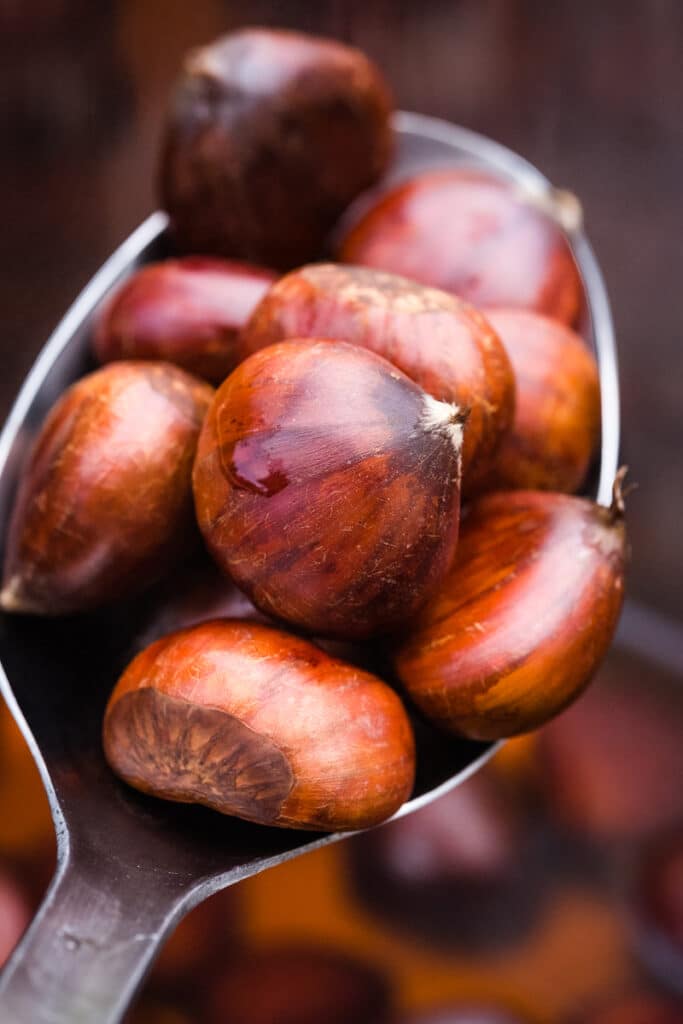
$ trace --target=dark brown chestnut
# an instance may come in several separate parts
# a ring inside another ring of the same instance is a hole
[[[368,636],[408,619],[442,581],[451,564],[457,541],[462,417],[456,406],[436,401],[384,359],[367,350],[342,342],[297,339],[261,349],[240,365],[218,390],[200,437],[193,478],[197,518],[212,556],[263,612],[317,634],[350,638]]]
[[[670,782],[683,777],[683,700],[679,674],[669,673],[654,662],[618,648],[612,651],[593,685],[568,711],[538,733],[538,777],[546,798],[549,816],[576,836],[612,848],[649,839],[676,826],[683,818],[683,788]]]
[[[392,153],[391,98],[380,72],[361,52],[338,42],[288,31],[245,28],[188,54],[175,92],[162,155],[160,179],[161,196],[179,243],[187,251],[214,253],[287,269],[319,256],[327,233],[353,198],[380,178]]]
[[[341,242],[338,253],[341,261],[384,269],[454,293],[479,307],[507,307],[534,310],[573,325],[582,304],[582,285],[563,230],[531,198],[519,193],[511,184],[480,170],[443,169],[427,171],[393,188],[366,212]]]
[[[335,264],[318,264],[304,267],[285,276],[268,291],[243,331],[239,347],[242,358],[272,343],[295,337],[335,338],[366,347],[390,361],[432,396],[469,410],[463,445],[463,490],[467,493],[487,472],[502,438],[512,423],[515,384],[509,359],[493,329],[480,313],[454,296],[384,272]]]
[[[214,384],[219,384],[237,364],[236,343],[238,333],[275,278],[273,273],[261,267],[205,257],[187,257],[146,266],[134,274],[111,296],[98,313],[93,340],[94,352],[100,364],[123,359],[147,359],[168,361]]]
[[[393,814],[412,792],[415,765],[414,740],[406,713],[397,695],[378,678],[331,657],[312,644],[261,624],[218,619],[156,641],[132,661],[115,688],[106,710],[103,733],[106,758],[114,771],[135,788],[171,800],[200,804],[261,824],[317,830],[351,830],[373,826]]]
[[[0,605],[4,611],[57,615],[84,611],[140,591],[160,577],[193,542],[191,471],[199,432],[213,389],[176,367],[164,363],[122,362],[110,365],[78,381],[57,401],[41,430],[23,474],[11,520]]]
[[[581,692],[604,657],[616,626],[623,600],[626,547],[620,479],[616,481],[613,507],[605,508],[585,499],[543,492],[500,492],[479,499],[471,505],[464,519],[455,563],[444,586],[416,618],[410,634],[396,645],[395,669],[411,697],[431,720],[459,734],[480,739],[495,739],[534,729],[564,708]]]
[[[372,965],[335,949],[297,944],[252,949],[226,963],[210,994],[207,1024],[293,1024],[386,1024],[393,1003],[388,979]]]
[[[505,346],[513,368],[516,386],[516,400],[513,426],[504,436],[487,484],[489,489],[539,489],[571,493],[577,490],[584,481],[600,433],[600,384],[595,358],[581,338],[570,328],[545,316],[521,310],[489,310],[486,315]]]

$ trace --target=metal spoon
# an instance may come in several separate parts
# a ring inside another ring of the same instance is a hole
[[[74,620],[50,621],[0,615],[0,689],[25,736],[46,786],[57,835],[58,867],[41,909],[0,977],[0,1018],[4,1024],[111,1024],[120,1020],[166,936],[186,912],[213,892],[305,852],[343,838],[343,834],[321,836],[255,826],[198,808],[168,804],[141,795],[123,786],[108,769],[101,752],[100,731],[105,700],[128,656],[135,609]],[[595,345],[601,373],[603,432],[595,493],[607,504],[618,458],[619,409],[615,347],[609,308],[601,275],[580,225],[580,208],[573,198],[555,191],[538,171],[510,151],[468,131],[417,114],[397,114],[398,155],[389,179],[396,180],[424,167],[457,163],[486,167],[511,180],[560,221],[567,234],[585,283],[587,304],[584,334]],[[107,261],[73,305],[44,348],[24,384],[0,438],[0,534],[4,535],[21,465],[48,408],[73,380],[90,368],[88,338],[93,311],[110,288],[140,265],[167,253],[166,216],[157,212],[141,225]],[[411,813],[465,780],[490,756],[493,746],[445,738],[426,726],[418,727],[419,775],[414,796],[398,814]]]

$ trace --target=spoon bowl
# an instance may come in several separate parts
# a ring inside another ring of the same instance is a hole
[[[140,609],[136,602],[122,609],[55,621],[0,614],[0,690],[25,736],[45,784],[57,834],[57,872],[40,910],[0,977],[0,1019],[6,1024],[65,1024],[82,1020],[108,1024],[119,1021],[168,933],[188,910],[213,892],[305,852],[344,838],[344,834],[322,835],[256,826],[200,808],[167,803],[144,796],[123,785],[108,768],[101,749],[101,725],[106,699],[131,654]],[[395,121],[399,149],[387,181],[396,181],[426,167],[464,165],[490,169],[536,199],[564,227],[585,286],[583,335],[595,348],[600,370],[602,402],[602,441],[589,492],[607,504],[618,460],[619,411],[616,357],[610,313],[602,278],[571,202],[571,223],[566,217],[567,199],[526,161],[497,144],[458,127],[415,114],[399,113]],[[104,297],[139,266],[171,254],[165,214],[154,213],[121,245],[85,288],[45,346],[25,382],[0,437],[0,537],[4,539],[20,470],[46,413],[65,388],[91,368],[90,337],[93,314]],[[397,814],[409,814],[464,781],[488,759],[495,746],[445,737],[424,723],[417,722],[418,776],[413,797]]]

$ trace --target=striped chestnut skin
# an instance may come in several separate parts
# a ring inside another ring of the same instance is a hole
[[[585,499],[545,492],[498,492],[473,502],[464,518],[454,567],[442,589],[419,615],[409,636],[396,644],[393,664],[408,693],[429,719],[455,733],[478,739],[492,740],[534,729],[563,709],[585,687],[607,651],[617,623],[623,599],[626,544],[621,495],[617,485],[616,501],[609,509]]]
[[[453,559],[458,534],[462,417],[457,407],[436,401],[388,362],[370,351],[340,341],[296,339],[260,350],[243,362],[217,391],[200,436],[193,476],[197,518],[209,550],[218,564],[264,613],[315,634],[342,638],[367,637],[409,619],[444,579]]]
[[[209,382],[219,384],[237,364],[236,343],[238,335],[253,310],[277,276],[264,268],[231,261],[201,257],[185,257],[146,266],[131,276],[104,305],[98,315],[93,338],[94,353],[100,364],[123,359],[144,359],[168,361]]]
[[[375,183],[386,169],[393,147],[392,99],[380,71],[360,51],[335,41],[289,31],[247,28],[229,34],[187,55],[172,101],[160,164],[160,192],[176,238],[183,251],[212,253],[288,270],[321,254],[327,234],[351,201],[362,191]]]
[[[434,397],[470,410],[464,430],[463,461],[463,491],[468,492],[487,472],[498,447],[512,420],[514,405],[514,378],[508,357],[493,328],[479,312],[456,297],[395,275],[375,270],[329,263],[308,265],[289,274],[273,285],[259,304],[242,333],[238,348],[242,357],[272,343],[294,337],[334,338],[363,346],[389,360]]]
[[[326,831],[370,827],[391,816],[410,795],[414,783],[415,755],[411,726],[399,697],[378,678],[331,657],[311,643],[267,626],[235,620],[215,620],[159,639],[133,660],[116,685],[105,712],[103,735],[105,754],[114,772],[137,789],[166,799],[199,804],[261,824]]]
[[[191,472],[199,432],[214,390],[178,368],[166,363],[116,362],[81,379],[64,393],[50,412],[35,443],[20,484],[10,524],[0,605],[6,611],[53,615],[75,613],[131,596],[154,583],[197,542],[192,510]]]
[[[504,436],[486,485],[489,490],[520,489],[538,489],[571,493],[579,489],[585,478],[600,435],[600,386],[596,359],[578,334],[558,321],[537,314],[519,310],[491,310],[486,314],[505,346],[513,367],[516,384],[516,405],[512,428]]]
[[[443,169],[424,172],[384,194],[343,237],[337,251],[340,261],[388,270],[456,294],[480,308],[507,307],[534,310],[571,325],[575,322],[583,301],[581,281],[568,244],[559,226],[536,204],[521,196],[511,185],[487,173],[469,169]]]

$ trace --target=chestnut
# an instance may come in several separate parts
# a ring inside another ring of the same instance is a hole
[[[582,301],[582,284],[567,241],[559,225],[511,184],[481,170],[452,168],[426,171],[386,192],[361,218],[342,240],[337,253],[341,261],[387,270],[454,293],[478,307],[507,307],[534,310],[569,324],[575,323]]]
[[[191,469],[200,428],[213,390],[176,367],[164,363],[119,362],[98,370],[77,382],[57,401],[38,435],[20,484],[10,524],[0,605],[6,611],[54,615],[80,612],[138,592],[161,576],[193,541]]]
[[[464,436],[462,459],[463,487],[465,491],[484,476],[503,437],[512,422],[515,384],[509,359],[493,329],[480,313],[454,296],[384,272],[335,264],[316,264],[292,272],[270,288],[245,327],[239,345],[242,358],[274,342],[297,337],[334,338],[360,345],[388,359],[432,396],[469,410]]]
[[[536,851],[536,836],[520,804],[513,801],[490,772],[484,769],[455,789],[420,810],[377,829],[351,838],[345,846],[350,859],[352,887],[362,906],[397,931],[438,949],[487,952],[516,944],[536,917],[543,887]]]
[[[257,623],[218,619],[158,640],[135,658],[118,681],[106,709],[103,734],[106,758],[115,772],[135,788],[166,799],[199,804],[261,824],[316,830],[351,830],[373,826],[393,814],[412,792],[415,764],[414,742],[408,718],[397,695],[377,678],[329,656],[309,642]]]
[[[205,257],[187,257],[145,266],[130,277],[105,303],[97,315],[93,339],[94,352],[100,364],[122,359],[147,359],[168,361],[214,384],[220,384],[237,363],[236,344],[238,333],[261,298],[275,278],[273,273],[261,267]]]
[[[592,686],[570,709],[538,734],[539,781],[546,799],[548,814],[575,837],[612,849],[653,838],[656,834],[673,828],[683,817],[683,787],[671,783],[683,777],[683,701],[679,675],[669,674],[655,663],[619,649],[613,650]]]
[[[185,250],[245,259],[286,270],[319,255],[328,232],[350,201],[381,177],[392,153],[391,100],[387,85],[376,67],[359,51],[338,42],[289,31],[247,28],[227,35],[187,55],[173,99],[161,158],[160,193],[179,244]]]
[[[617,478],[612,508],[605,508],[585,499],[538,491],[500,492],[475,500],[464,519],[456,558],[448,579],[432,601],[419,613],[409,634],[395,645],[395,668],[408,693],[429,719],[456,733],[488,741],[534,729],[560,711],[582,691],[608,650],[622,606],[626,549],[621,478]]]
[[[19,883],[11,872],[4,866],[0,866],[0,968],[6,962],[30,922],[32,915],[29,902]]]
[[[511,361],[516,383],[516,400],[513,426],[504,436],[487,484],[490,489],[540,489],[571,493],[579,489],[585,478],[600,433],[600,387],[596,360],[584,342],[572,329],[545,316],[522,310],[489,310],[486,315],[505,346]]]
[[[458,533],[462,416],[456,406],[436,401],[383,358],[351,344],[315,339],[295,339],[260,350],[243,362],[218,390],[200,436],[193,477],[198,522],[212,556],[262,611],[315,634],[344,638],[366,637],[407,620],[442,581],[453,559]]]
[[[207,1024],[297,1024],[386,1024],[392,1005],[392,996],[387,978],[372,965],[335,949],[300,944],[253,948],[225,964],[211,991],[208,1002]]]

